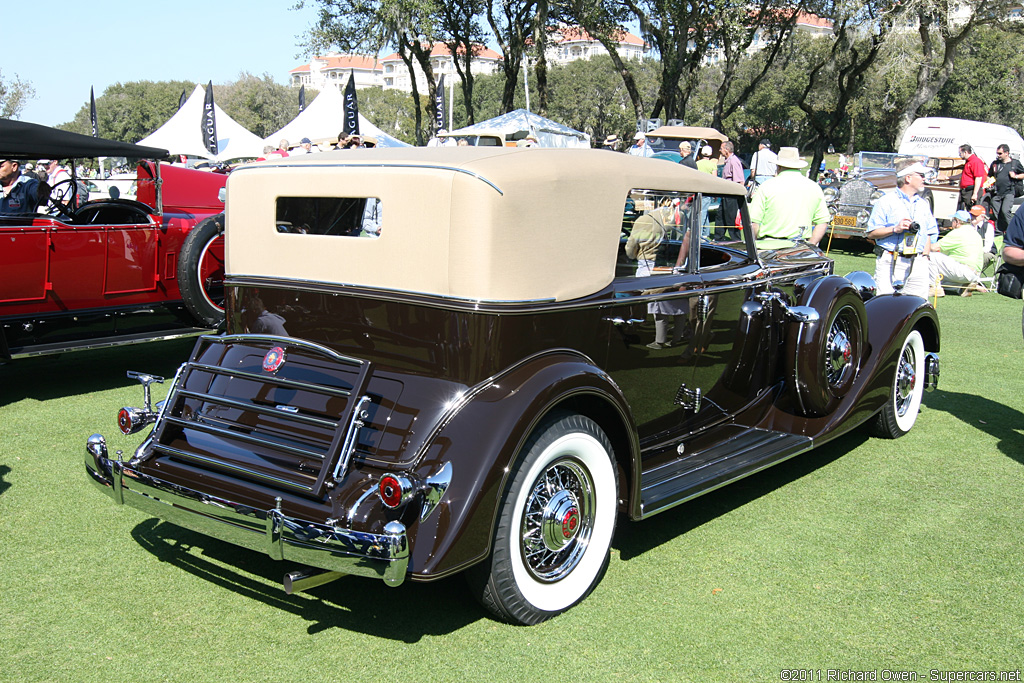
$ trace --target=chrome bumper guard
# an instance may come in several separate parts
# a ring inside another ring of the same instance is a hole
[[[926,354],[925,361],[925,390],[931,392],[937,387],[940,371],[939,354],[932,352]]]
[[[405,524],[395,521],[386,524],[383,534],[365,533],[285,516],[280,509],[262,510],[183,487],[136,471],[125,462],[109,458],[105,438],[95,433],[88,439],[85,458],[86,470],[91,481],[118,504],[125,504],[185,528],[250,549],[267,553],[272,559],[293,561],[330,571],[381,579],[391,586],[398,586],[405,580],[409,562],[409,550]]]

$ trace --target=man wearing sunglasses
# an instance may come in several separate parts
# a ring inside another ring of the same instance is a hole
[[[937,224],[926,199],[921,196],[925,183],[924,175],[929,171],[922,163],[914,163],[897,171],[897,189],[878,199],[873,206],[868,222],[866,237],[875,240],[876,262],[875,278],[879,295],[894,292],[893,282],[904,282],[902,292],[926,298],[929,292],[929,256],[932,244],[938,237]]]
[[[997,159],[989,166],[989,182],[993,184],[992,209],[996,216],[997,222],[996,226],[997,232],[1002,233],[1006,231],[1013,212],[1014,197],[1019,189],[1019,181],[1024,178],[1024,167],[1018,159],[1011,158],[1008,145],[1000,144],[997,148]]]
[[[49,194],[49,186],[37,179],[22,174],[19,160],[3,159],[0,163],[0,189],[2,189],[2,198],[0,198],[0,215],[12,216],[29,215],[35,214],[39,205],[45,201]]]

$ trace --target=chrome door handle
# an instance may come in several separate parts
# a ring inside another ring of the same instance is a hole
[[[628,319],[620,317],[606,317],[602,320],[612,323],[616,325],[631,324],[639,324],[645,322],[645,319],[641,319],[631,318]]]

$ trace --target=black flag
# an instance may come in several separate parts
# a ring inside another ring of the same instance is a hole
[[[93,86],[90,89],[90,117],[92,136],[94,137],[98,137],[98,126],[96,106]]]
[[[435,122],[434,129],[435,135],[439,130],[448,128],[446,124],[447,119],[444,74],[440,77],[434,96],[435,114]]]
[[[215,117],[214,99],[212,85],[212,81],[210,81],[206,89],[203,111],[201,121],[202,135],[205,147],[212,156],[218,154],[218,144]]]
[[[186,94],[186,90],[185,92],[184,88],[179,98],[179,102],[178,107],[179,110],[184,105],[187,100]]]
[[[343,112],[344,118],[343,133],[349,135],[359,135],[358,105],[354,80],[354,69],[350,75],[349,81],[345,89],[344,96],[344,105]]]
[[[304,84],[300,87],[299,96],[299,100],[298,109],[299,113],[302,113],[305,107],[305,95]]]

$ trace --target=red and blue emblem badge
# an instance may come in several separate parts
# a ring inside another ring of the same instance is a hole
[[[274,346],[266,354],[263,360],[262,367],[264,371],[272,373],[277,371],[285,361],[285,352],[283,348],[278,346]]]

